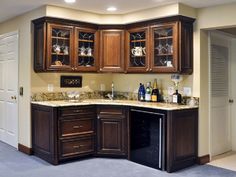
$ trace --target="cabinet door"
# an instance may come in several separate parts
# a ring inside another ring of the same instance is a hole
[[[123,72],[124,70],[124,30],[101,30],[100,37],[100,71],[103,72]]]
[[[66,70],[72,70],[73,60],[72,62],[73,52],[73,28],[72,26],[68,26],[56,24],[53,24],[49,23],[47,27],[48,27],[47,36],[47,62],[47,70],[61,70],[65,71]]]
[[[126,68],[127,72],[148,72],[149,70],[149,40],[149,28],[147,27],[143,27],[145,28],[139,28],[131,29],[126,31],[126,50],[127,48],[126,57]]]
[[[175,22],[174,23],[170,23],[161,25],[152,26],[151,29],[151,70],[154,72],[161,72],[166,73],[177,72],[178,70],[178,59],[179,61],[178,54],[179,50],[178,49],[178,24],[179,23]]]
[[[97,150],[97,154],[108,155],[121,156],[125,156],[126,154],[126,139],[127,133],[126,128],[126,118],[112,115],[108,116],[109,115],[99,115],[98,118],[97,128],[98,134]]]
[[[98,60],[98,33],[97,31],[93,29],[83,28],[76,28],[75,41],[75,66],[74,70],[81,71],[95,71],[97,70]]]

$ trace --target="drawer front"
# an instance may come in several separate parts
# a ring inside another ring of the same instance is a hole
[[[59,117],[73,116],[80,115],[94,115],[95,113],[95,108],[93,107],[83,107],[80,106],[76,107],[68,107],[60,108],[59,111]]]
[[[64,120],[60,120],[60,137],[77,136],[75,135],[85,134],[94,133],[94,120],[92,119],[87,119],[81,120],[83,119],[74,119],[70,120],[62,119]]]
[[[82,154],[90,154],[94,153],[94,139],[93,137],[90,137],[81,139],[76,139],[64,140],[60,141],[60,155],[61,159],[69,157],[76,156]]]
[[[102,106],[98,108],[98,114],[101,115],[125,115],[125,109],[121,106],[116,107],[118,106]]]

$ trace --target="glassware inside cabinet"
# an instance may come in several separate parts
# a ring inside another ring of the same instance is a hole
[[[52,37],[51,56],[51,65],[54,66],[69,66],[70,64],[70,43],[70,34],[71,36],[70,30],[62,29],[52,28]]]
[[[142,32],[136,32],[130,33],[130,57],[129,66],[132,67],[145,67],[146,65],[146,35],[145,31],[140,31]]]
[[[94,42],[95,38],[95,34],[90,32],[85,32],[79,31],[78,38],[78,66],[83,66],[90,67],[95,65],[94,51],[94,47],[95,43]]]
[[[172,27],[168,27],[166,28],[160,28],[154,29],[154,66],[173,67],[173,29]]]

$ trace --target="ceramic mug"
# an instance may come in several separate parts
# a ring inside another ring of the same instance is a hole
[[[61,49],[60,45],[56,44],[54,45],[53,46],[53,51],[57,54],[59,54],[61,50]]]
[[[143,48],[141,47],[133,47],[135,48],[131,49],[131,53],[135,56],[142,56],[143,54]]]

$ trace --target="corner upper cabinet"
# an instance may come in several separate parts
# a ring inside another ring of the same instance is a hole
[[[75,70],[84,71],[88,71],[86,72],[93,71],[97,71],[98,65],[98,43],[97,45],[98,37],[98,31],[94,29],[84,28],[76,27],[75,34]]]
[[[129,29],[126,31],[126,40],[127,38],[126,47],[127,51],[126,52],[126,68],[127,72],[147,72],[149,69],[149,28],[147,27],[143,27],[139,28]]]
[[[124,72],[124,34],[125,34],[124,30],[116,29],[108,29],[110,30],[105,29],[100,31],[100,72]]]

